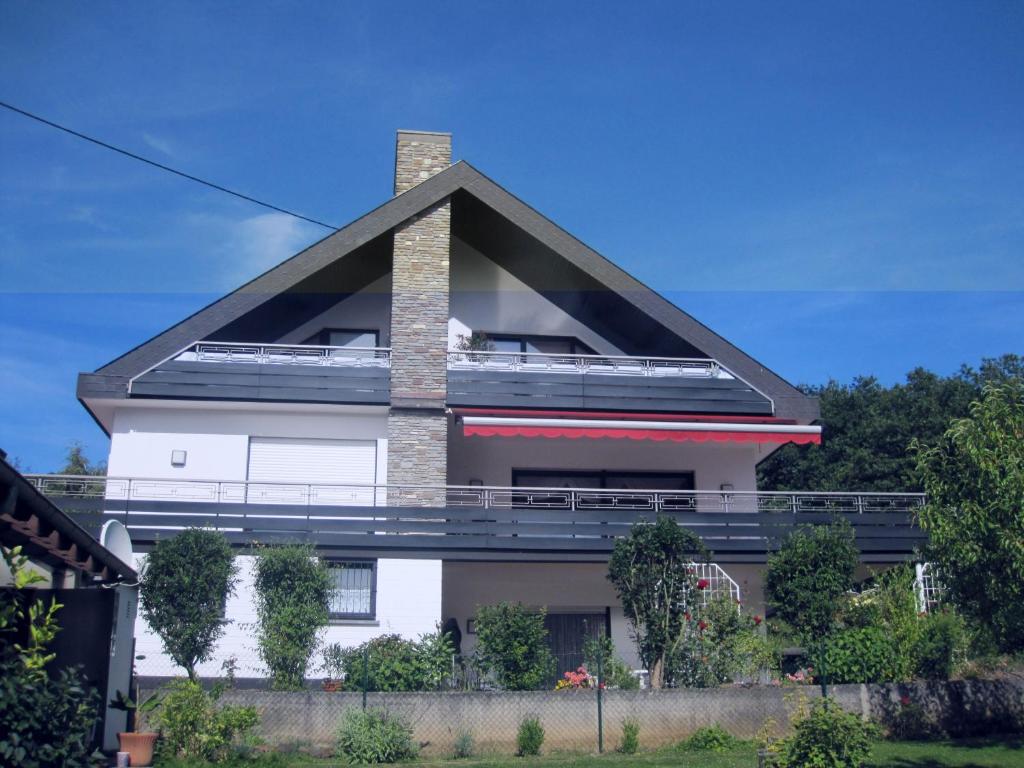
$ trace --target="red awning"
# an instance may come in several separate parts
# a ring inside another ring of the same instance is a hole
[[[675,421],[653,422],[569,419],[477,417],[467,416],[463,418],[463,435],[468,436],[492,437],[569,438],[650,440],[658,442],[720,442],[821,444],[820,427],[783,424],[720,422],[681,422]]]

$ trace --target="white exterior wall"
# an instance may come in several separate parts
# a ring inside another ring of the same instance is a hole
[[[278,437],[377,440],[377,483],[386,483],[387,422],[385,410],[275,405],[190,403],[148,403],[143,406],[126,405],[116,412],[109,459],[109,476],[118,477],[194,480],[198,479],[240,481],[246,479],[249,437]],[[353,645],[383,633],[397,633],[409,639],[433,630],[441,617],[441,562],[434,560],[383,559],[378,561],[375,621],[334,622],[324,633],[324,641]],[[255,614],[252,585],[252,556],[238,556],[239,580],[235,595],[229,599],[226,614],[229,623],[211,661],[200,666],[200,675],[220,675],[222,661],[235,656],[238,676],[261,676],[265,674],[257,653],[254,628]],[[159,638],[139,614],[136,625],[137,654],[147,657],[137,662],[138,674],[160,676],[182,673],[162,651]],[[187,450],[186,466],[171,467],[171,450]],[[310,676],[317,675],[318,658],[309,669]],[[145,557],[136,555],[136,565],[140,567]]]
[[[735,491],[756,491],[757,445],[750,443],[717,443],[636,441],[629,439],[590,439],[462,436],[460,428],[453,426],[449,434],[448,480],[450,484],[462,485],[478,479],[484,486],[509,486],[512,480],[512,469],[570,469],[644,471],[694,471],[697,490],[719,490],[722,484],[731,484]]]

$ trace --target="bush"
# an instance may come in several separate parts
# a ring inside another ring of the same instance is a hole
[[[371,708],[366,710],[350,709],[343,714],[338,730],[336,755],[354,764],[369,764],[392,763],[415,757],[418,750],[412,739],[412,729],[405,719],[382,709]]]
[[[207,693],[197,681],[180,679],[171,682],[159,708],[152,720],[161,733],[160,752],[162,757],[221,762],[229,758],[237,741],[248,735],[258,725],[259,717],[255,708],[236,706],[216,707],[217,692]]]
[[[463,759],[473,757],[475,753],[475,740],[472,732],[467,730],[460,730],[456,735],[453,745],[452,755],[453,759]]]
[[[618,748],[619,752],[625,754],[635,754],[639,748],[639,738],[640,724],[638,720],[634,718],[626,718],[622,724],[623,732],[622,739]]]
[[[366,675],[366,688],[371,691],[398,692],[439,690],[451,673],[454,648],[448,634],[436,632],[422,635],[419,641],[406,640],[395,634],[384,635],[374,638],[359,646],[341,651],[341,666],[345,674],[346,689],[362,691],[364,686],[364,662],[367,666]]]
[[[685,630],[681,640],[670,658],[666,677],[672,684],[690,687],[712,687],[744,677],[753,678],[763,668],[777,669],[779,665],[778,656],[769,642],[757,630],[759,620],[740,612],[733,598],[719,597],[685,615]]]
[[[522,719],[517,734],[517,756],[535,756],[539,755],[545,736],[545,731],[537,717],[532,716]]]
[[[719,752],[728,750],[736,746],[739,741],[717,724],[712,726],[699,728],[689,737],[681,743],[680,748],[689,751],[710,751]]]
[[[959,653],[966,645],[966,633],[963,622],[959,615],[951,611],[937,611],[922,618],[916,653],[916,676],[931,680],[948,680],[953,673]]]
[[[210,658],[216,643],[223,633],[223,616],[227,597],[233,593],[237,570],[234,563],[234,554],[223,534],[212,530],[188,529],[170,538],[158,541],[146,558],[139,574],[141,612],[146,621],[160,637],[164,650],[177,664],[185,669],[190,679],[196,679],[195,665]]]
[[[892,636],[880,627],[873,626],[862,628],[840,630],[826,641],[824,670],[829,683],[837,684],[852,683],[876,683],[887,682],[897,679],[897,656]]]
[[[765,591],[769,602],[775,609],[778,617],[795,629],[806,642],[827,636],[832,630],[837,612],[842,603],[842,598],[853,586],[854,572],[859,560],[859,552],[855,543],[852,526],[846,520],[825,526],[802,526],[788,536],[779,551],[769,556],[765,580]]]
[[[815,702],[806,716],[794,723],[794,734],[782,742],[778,762],[779,768],[860,768],[869,757],[872,738],[878,733],[872,724],[863,722],[859,715],[846,712],[833,702],[826,699]]]
[[[273,688],[277,690],[298,690],[302,687],[310,659],[319,641],[319,634],[329,621],[328,604],[332,586],[325,564],[315,558],[312,547],[299,545],[263,548],[257,551],[254,576],[258,623],[257,642],[260,656],[270,671]]]
[[[477,635],[476,664],[486,674],[491,675],[499,686],[506,690],[535,690],[543,688],[553,674],[555,663],[547,644],[547,631],[544,626],[545,611],[533,611],[518,603],[501,603],[494,606],[482,606],[476,612],[476,629]]]
[[[54,680],[46,674],[45,666],[53,657],[48,646],[60,629],[56,616],[62,606],[55,602],[32,601],[29,587],[43,580],[41,576],[27,567],[28,561],[18,546],[11,549],[0,548],[0,553],[9,570],[14,589],[0,589],[0,765],[17,765],[26,768],[88,764],[91,731],[96,721],[97,697],[76,669],[63,669]],[[28,624],[31,629],[25,638],[19,638],[18,633]]]

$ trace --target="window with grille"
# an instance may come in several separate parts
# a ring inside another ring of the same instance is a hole
[[[375,617],[376,561],[332,561],[329,565],[333,589],[330,605],[330,617],[336,619],[371,619]]]

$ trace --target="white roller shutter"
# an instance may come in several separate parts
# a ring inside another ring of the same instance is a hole
[[[274,503],[327,504],[373,504],[374,493],[372,487],[376,477],[376,442],[372,440],[343,440],[252,437],[250,441],[248,474],[249,484],[249,500]]]

